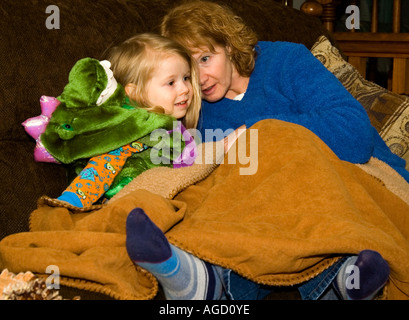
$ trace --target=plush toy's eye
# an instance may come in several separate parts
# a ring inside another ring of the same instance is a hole
[[[76,134],[76,133],[73,126],[72,125],[68,123],[63,123],[65,124],[60,124],[59,127],[56,128],[56,132],[62,140],[69,140],[73,138]]]
[[[66,130],[72,131],[73,129],[71,125],[69,124],[62,124],[61,127]]]

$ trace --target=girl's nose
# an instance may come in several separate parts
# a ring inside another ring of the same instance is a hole
[[[190,86],[188,85],[189,84],[183,83],[181,87],[180,94],[181,95],[185,95],[189,93],[190,91]]]

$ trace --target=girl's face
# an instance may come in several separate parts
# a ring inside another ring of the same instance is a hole
[[[146,86],[146,92],[148,100],[152,106],[160,106],[164,108],[166,114],[168,114],[178,119],[183,118],[186,114],[187,110],[191,103],[193,94],[189,65],[185,59],[178,55],[174,54],[169,56],[161,61],[157,67],[156,67],[151,79]]]
[[[191,48],[194,58],[198,64],[200,76],[200,82],[202,93],[202,98],[207,101],[214,102],[226,97],[232,99],[239,94],[245,91],[246,87],[241,86],[241,80],[237,81],[240,77],[236,71],[236,70],[228,55],[227,49],[221,46],[215,46],[215,52],[213,53],[207,48]]]

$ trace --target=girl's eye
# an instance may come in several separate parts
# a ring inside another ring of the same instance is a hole
[[[168,85],[172,86],[174,83],[174,81],[170,81],[169,83],[168,81]]]
[[[189,76],[185,76],[184,79],[184,81],[190,81],[191,78],[190,75]]]

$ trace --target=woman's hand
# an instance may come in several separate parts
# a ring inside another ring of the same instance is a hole
[[[233,132],[224,138],[224,150],[226,154],[230,148],[242,133],[246,130],[246,126],[244,125],[242,125],[242,126],[238,128]]]

